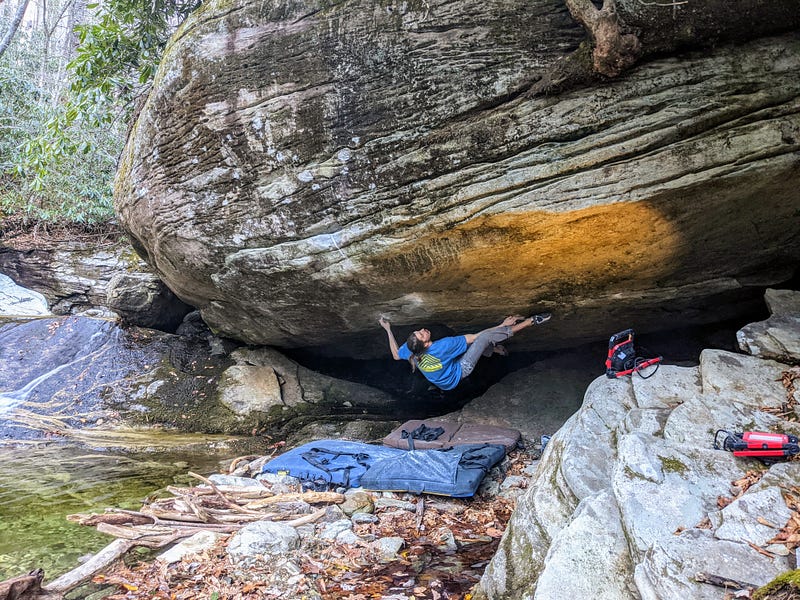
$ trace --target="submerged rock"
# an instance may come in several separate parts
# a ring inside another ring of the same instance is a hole
[[[209,357],[204,346],[177,336],[151,330],[133,328],[123,329],[114,321],[77,316],[34,319],[20,322],[0,321],[0,419],[3,437],[69,436],[71,431],[92,428],[107,429],[126,424],[169,426],[191,431],[221,432],[234,430],[236,417],[214,400],[218,375],[228,364],[224,359]]]

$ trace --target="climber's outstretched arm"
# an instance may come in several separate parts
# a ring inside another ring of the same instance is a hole
[[[401,360],[398,353],[399,348],[391,328],[391,324],[385,317],[380,317],[379,321],[380,325],[384,328],[386,332],[388,337],[389,347],[393,357],[396,360]]]

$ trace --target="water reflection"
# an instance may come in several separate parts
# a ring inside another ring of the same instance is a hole
[[[220,453],[215,456],[206,450],[202,452],[177,451],[166,449],[156,453],[127,453],[90,450],[76,445],[40,444],[0,445],[0,580],[26,573],[35,568],[44,568],[47,581],[77,566],[81,556],[97,551],[113,540],[90,527],[80,526],[66,521],[66,515],[78,512],[101,512],[108,507],[139,509],[145,496],[173,483],[188,484],[187,470],[205,473],[219,470]]]

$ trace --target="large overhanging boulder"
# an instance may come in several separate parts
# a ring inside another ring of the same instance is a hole
[[[179,30],[167,51],[153,87],[133,127],[120,164],[114,199],[121,220],[139,250],[180,298],[198,308],[216,331],[251,343],[287,347],[336,345],[343,354],[376,353],[384,342],[375,322],[382,313],[400,325],[445,324],[462,331],[490,325],[507,313],[551,310],[559,315],[528,346],[603,336],[623,325],[646,329],[733,316],[739,293],[791,278],[800,256],[796,225],[800,159],[800,41],[795,34],[645,63],[618,80],[593,83],[580,89],[561,86],[590,54],[577,50],[585,33],[557,1],[350,3],[210,0]],[[366,333],[376,341],[374,347],[362,343]]]

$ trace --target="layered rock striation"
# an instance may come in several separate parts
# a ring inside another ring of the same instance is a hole
[[[443,324],[464,331],[493,324],[502,314],[550,309],[559,315],[541,335],[527,339],[529,349],[601,336],[625,322],[642,330],[715,320],[738,314],[740,300],[758,301],[763,286],[791,279],[800,258],[796,229],[800,170],[800,40],[796,34],[649,62],[619,79],[551,95],[531,92],[567,63],[585,35],[560,2],[412,2],[408,3],[236,2],[208,1],[175,35],[123,152],[115,190],[115,206],[136,247],[179,298],[197,307],[214,330],[249,343],[288,347],[321,346],[343,355],[362,356],[386,352],[374,322],[381,313],[400,325]]]

